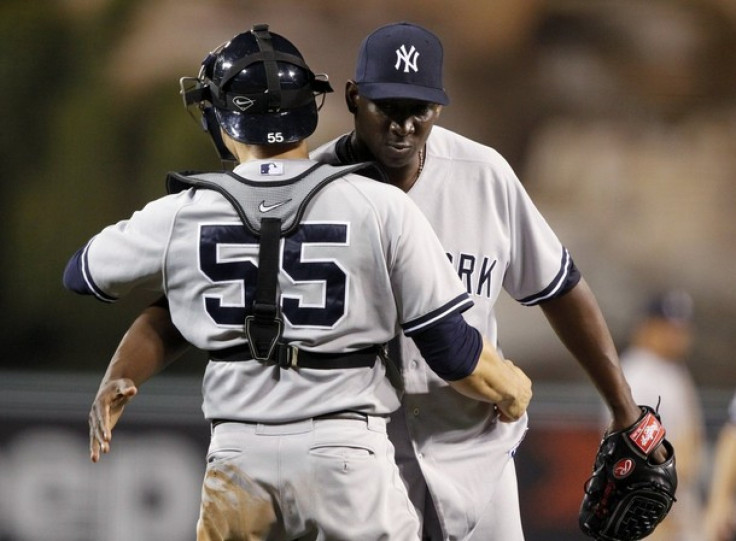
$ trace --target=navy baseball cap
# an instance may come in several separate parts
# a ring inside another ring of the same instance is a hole
[[[686,291],[680,290],[670,290],[655,296],[651,299],[647,307],[647,313],[649,316],[665,320],[675,324],[689,324],[693,317],[693,299]]]
[[[366,37],[361,45],[358,57],[355,78],[360,94],[371,100],[392,99],[414,99],[448,106],[450,100],[443,87],[443,47],[437,36],[423,27],[407,22],[402,22],[382,26]]]

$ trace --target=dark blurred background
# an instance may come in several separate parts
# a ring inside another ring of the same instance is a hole
[[[327,72],[337,92],[327,98],[312,148],[349,129],[352,121],[342,101],[343,84],[352,74],[359,44],[365,35],[381,24],[402,20],[420,23],[435,31],[445,43],[445,84],[453,102],[443,112],[440,124],[498,149],[510,162],[596,292],[618,346],[624,348],[633,319],[650,294],[665,287],[684,287],[695,299],[696,337],[690,365],[714,428],[724,416],[723,399],[736,385],[736,332],[736,287],[733,269],[736,264],[736,3],[731,0],[457,0],[421,0],[354,2],[335,0],[208,0],[3,0],[0,6],[1,165],[0,228],[0,374],[5,406],[18,420],[49,394],[31,394],[39,386],[67,384],[78,394],[66,420],[84,436],[87,407],[116,343],[148,298],[139,295],[110,306],[67,293],[60,284],[67,258],[101,227],[125,217],[151,199],[163,195],[166,171],[220,168],[208,139],[184,110],[178,91],[178,77],[195,75],[205,54],[229,37],[263,21],[298,45],[315,72]],[[500,339],[506,353],[531,374],[540,392],[536,407],[543,421],[573,419],[587,443],[598,438],[593,415],[584,413],[598,404],[582,371],[559,344],[538,309],[522,308],[506,297],[499,302]],[[182,382],[197,417],[197,379],[203,369],[203,357],[191,353],[161,376]],[[6,422],[6,442],[24,427]],[[20,539],[20,535],[0,527],[0,541]],[[577,402],[578,408],[559,407],[557,396]],[[3,472],[3,442],[0,438],[0,480]],[[544,533],[531,533],[529,539],[545,539]],[[0,525],[4,498],[0,493]],[[580,484],[571,486],[577,498]]]

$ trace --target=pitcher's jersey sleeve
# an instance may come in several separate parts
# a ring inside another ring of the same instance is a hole
[[[528,194],[508,163],[498,156],[500,163],[497,169],[504,182],[509,210],[510,259],[504,280],[504,287],[520,304],[533,305],[551,299],[568,290],[579,281],[580,276],[567,249],[563,246]]]
[[[427,143],[427,154],[424,171],[409,194],[429,219],[464,284],[477,303],[486,305],[484,311],[490,312],[502,288],[521,304],[533,305],[555,296],[575,282],[573,265],[569,254],[531,199],[508,162],[496,150],[435,125]]]
[[[735,393],[730,403],[729,408],[729,422],[736,426],[736,393]]]

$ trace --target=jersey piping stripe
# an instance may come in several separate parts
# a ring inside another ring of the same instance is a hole
[[[95,297],[104,302],[111,303],[116,301],[117,299],[103,292],[94,282],[88,271],[88,251],[91,241],[90,241],[85,248],[81,260],[81,269],[83,278],[87,286]]]
[[[472,307],[474,303],[467,293],[463,293],[450,301],[441,307],[421,317],[401,325],[405,335],[410,336],[432,325],[449,314],[455,312],[462,312]]]
[[[568,275],[572,267],[572,259],[567,249],[563,247],[563,252],[561,260],[561,268],[555,278],[549,286],[540,292],[520,300],[519,303],[526,306],[532,306],[555,296],[567,281]]]

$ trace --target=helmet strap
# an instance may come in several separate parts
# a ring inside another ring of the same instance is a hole
[[[202,118],[203,126],[211,138],[220,158],[224,162],[237,162],[236,158],[227,147],[223,139],[219,124],[215,115],[214,108],[210,106],[202,108]]]
[[[263,63],[266,73],[268,89],[267,94],[269,111],[279,111],[281,108],[281,88],[278,67],[270,33],[267,24],[258,24],[253,26],[252,30],[262,56]]]

